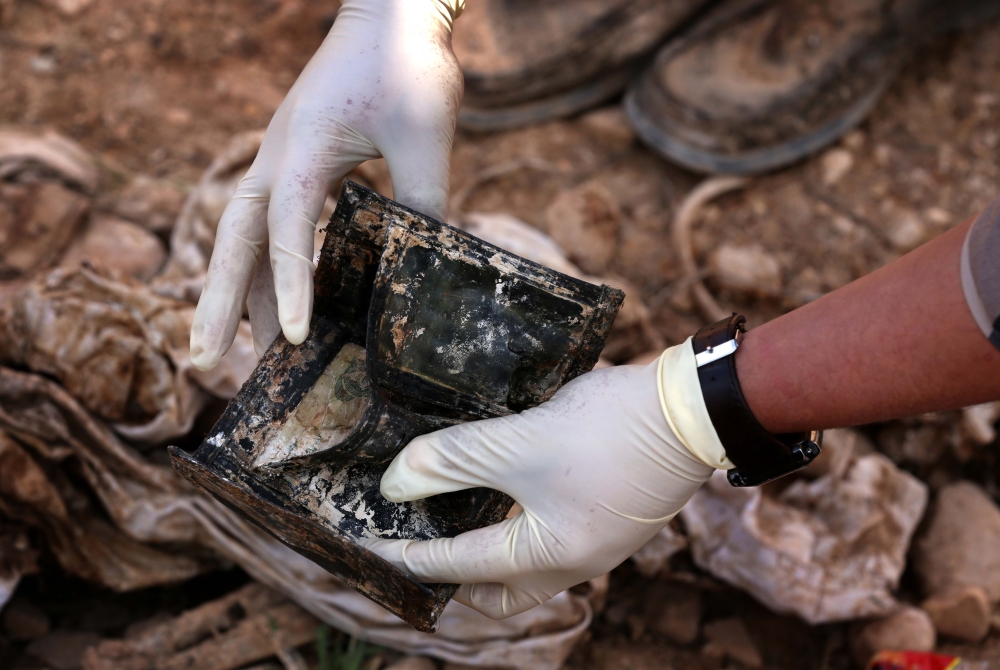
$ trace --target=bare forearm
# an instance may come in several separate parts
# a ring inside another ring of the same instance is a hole
[[[963,240],[971,222],[967,221],[895,262],[805,306],[748,332],[735,358],[741,387],[752,411],[766,429],[774,433],[854,425],[971,405],[1000,398],[1000,352],[982,335],[966,304],[960,280],[960,259]]]

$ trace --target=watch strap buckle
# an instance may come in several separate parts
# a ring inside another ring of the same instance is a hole
[[[821,431],[775,435],[768,433],[755,418],[743,396],[736,371],[736,363],[732,356],[739,347],[745,325],[745,317],[735,314],[697,332],[692,341],[697,370],[707,411],[728,458],[736,467],[728,471],[728,479],[734,487],[756,486],[801,469],[814,460],[821,450],[822,436]]]
[[[761,485],[804,468],[812,462],[821,452],[823,431],[811,431],[806,438],[791,447],[790,452],[794,465],[790,464],[780,470],[758,470],[736,467],[727,471],[727,478],[732,487],[752,487]]]
[[[738,332],[736,337],[732,339],[715,346],[710,346],[704,351],[695,355],[696,365],[699,368],[724,357],[735,353],[739,346],[740,333]]]

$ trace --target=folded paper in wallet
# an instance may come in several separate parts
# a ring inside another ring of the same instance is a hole
[[[418,629],[432,632],[456,585],[419,583],[356,543],[363,537],[426,539],[451,536],[503,520],[513,503],[508,496],[489,489],[474,489],[407,503],[388,503],[379,492],[380,477],[393,457],[415,436],[460,422],[512,414],[546,401],[562,384],[594,367],[624,295],[621,291],[580,281],[526,260],[457,229],[425,217],[354,183],[346,182],[328,227],[315,276],[314,310],[308,339],[295,347],[279,336],[202,444],[192,455],[171,446],[173,465],[186,478]]]

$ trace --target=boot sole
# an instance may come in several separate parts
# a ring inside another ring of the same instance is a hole
[[[680,127],[665,118],[653,119],[646,114],[638,101],[638,86],[631,86],[625,95],[624,107],[627,118],[640,139],[651,148],[669,161],[696,172],[719,174],[752,175],[787,166],[813,154],[828,146],[863,121],[876,105],[898,73],[894,67],[875,86],[839,117],[798,138],[772,146],[737,154],[716,153],[701,149],[678,139]],[[642,85],[642,78],[636,84]]]
[[[636,75],[648,59],[643,59],[642,63],[634,62],[613,71],[587,84],[557,95],[513,106],[496,108],[479,108],[464,105],[459,111],[458,128],[482,132],[517,128],[567,117],[598,105],[618,95]]]
[[[623,103],[626,115],[641,141],[668,160],[695,172],[738,175],[753,175],[787,166],[822,150],[862,122],[871,112],[899,73],[903,64],[927,38],[912,41],[907,54],[891,65],[873,87],[837,118],[800,137],[771,146],[737,154],[716,153],[695,146],[683,140],[685,128],[667,118],[654,118],[646,114],[639,100],[639,92],[646,80],[642,75],[632,82],[625,94]],[[930,35],[938,35],[975,26],[1000,18],[1000,3],[982,1],[977,5],[958,13],[948,12],[936,18],[930,25]],[[727,22],[763,4],[757,0],[745,0],[743,6],[731,11],[722,11],[704,25],[703,30],[708,30],[713,22]],[[679,43],[666,48],[679,48]]]

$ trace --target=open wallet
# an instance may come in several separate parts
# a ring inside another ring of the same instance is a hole
[[[546,401],[561,385],[594,367],[624,296],[619,290],[578,280],[524,259],[448,225],[422,215],[347,180],[327,229],[315,276],[315,300],[309,336],[301,345],[291,345],[280,335],[259,362],[257,368],[194,454],[170,447],[173,466],[188,480],[421,631],[432,631],[457,585],[419,583],[357,543],[361,538],[428,539],[452,536],[501,521],[514,503],[508,496],[490,489],[473,489],[406,503],[389,503],[379,492],[380,478],[395,455],[414,437],[461,422],[513,414]]]

